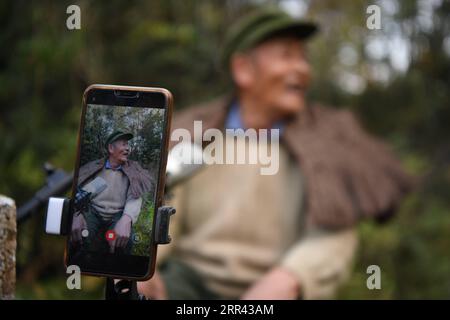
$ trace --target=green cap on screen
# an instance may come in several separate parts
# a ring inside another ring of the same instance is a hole
[[[260,9],[252,14],[246,16],[239,20],[235,26],[231,29],[226,38],[222,54],[222,62],[224,67],[228,69],[230,59],[233,54],[237,52],[241,52],[254,47],[261,42],[270,38],[275,35],[288,34],[296,36],[301,39],[305,39],[310,37],[318,30],[318,26],[314,23],[294,18],[283,11],[271,8],[269,9]]]
[[[134,137],[133,134],[129,133],[126,133],[122,131],[115,131],[109,135],[105,142],[105,149],[108,150],[108,145],[120,139],[129,140],[130,140]]]

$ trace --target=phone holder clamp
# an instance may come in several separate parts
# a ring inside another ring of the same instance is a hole
[[[68,235],[70,228],[70,211],[71,213],[70,207],[72,204],[69,198],[59,198],[51,197],[49,199],[45,222],[45,230],[47,234],[58,235]],[[170,217],[176,212],[175,208],[168,206],[160,206],[157,210],[155,225],[154,239],[155,243],[161,245],[170,243],[171,239],[169,232]]]
[[[69,233],[71,221],[70,216],[70,209],[73,204],[69,198],[59,198],[51,197],[49,199],[45,222],[45,230],[47,234],[58,235],[68,235]],[[136,281],[124,280],[115,280],[110,277],[106,278],[105,297],[108,300],[146,300],[145,296],[139,295],[137,291],[137,286]],[[168,206],[162,206],[157,209],[156,216],[154,238],[155,243],[159,245],[167,244],[171,242],[171,238],[169,234],[170,217],[176,212],[175,208]]]

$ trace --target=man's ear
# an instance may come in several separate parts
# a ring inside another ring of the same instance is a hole
[[[107,155],[111,154],[114,150],[114,148],[113,144],[108,144],[108,154]]]
[[[250,87],[253,83],[255,74],[254,73],[254,66],[248,53],[237,53],[232,56],[230,63],[231,75],[235,83],[238,88],[246,88]]]

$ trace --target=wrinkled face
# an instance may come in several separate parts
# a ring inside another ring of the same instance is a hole
[[[239,59],[244,59],[234,66],[233,70],[235,81],[239,91],[248,94],[258,101],[262,108],[266,108],[266,112],[272,113],[273,117],[285,117],[296,113],[305,108],[305,93],[310,81],[310,66],[307,60],[305,47],[303,42],[299,39],[293,36],[284,36],[267,40],[246,53],[242,54]]]
[[[122,164],[123,164],[128,160],[129,152],[130,154],[130,149],[128,141],[124,139],[121,139],[116,141],[111,144],[109,144],[108,149],[110,159],[117,163]]]

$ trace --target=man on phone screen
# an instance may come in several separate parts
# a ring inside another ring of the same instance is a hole
[[[114,131],[105,141],[105,146],[106,157],[86,163],[79,169],[78,187],[82,191],[89,191],[90,200],[84,208],[76,212],[73,218],[71,238],[74,244],[82,244],[88,251],[119,252],[130,254],[132,247],[132,226],[136,223],[141,210],[143,194],[152,190],[152,180],[148,171],[142,168],[138,162],[128,159],[131,151],[129,141],[134,138],[132,134],[121,131]]]

